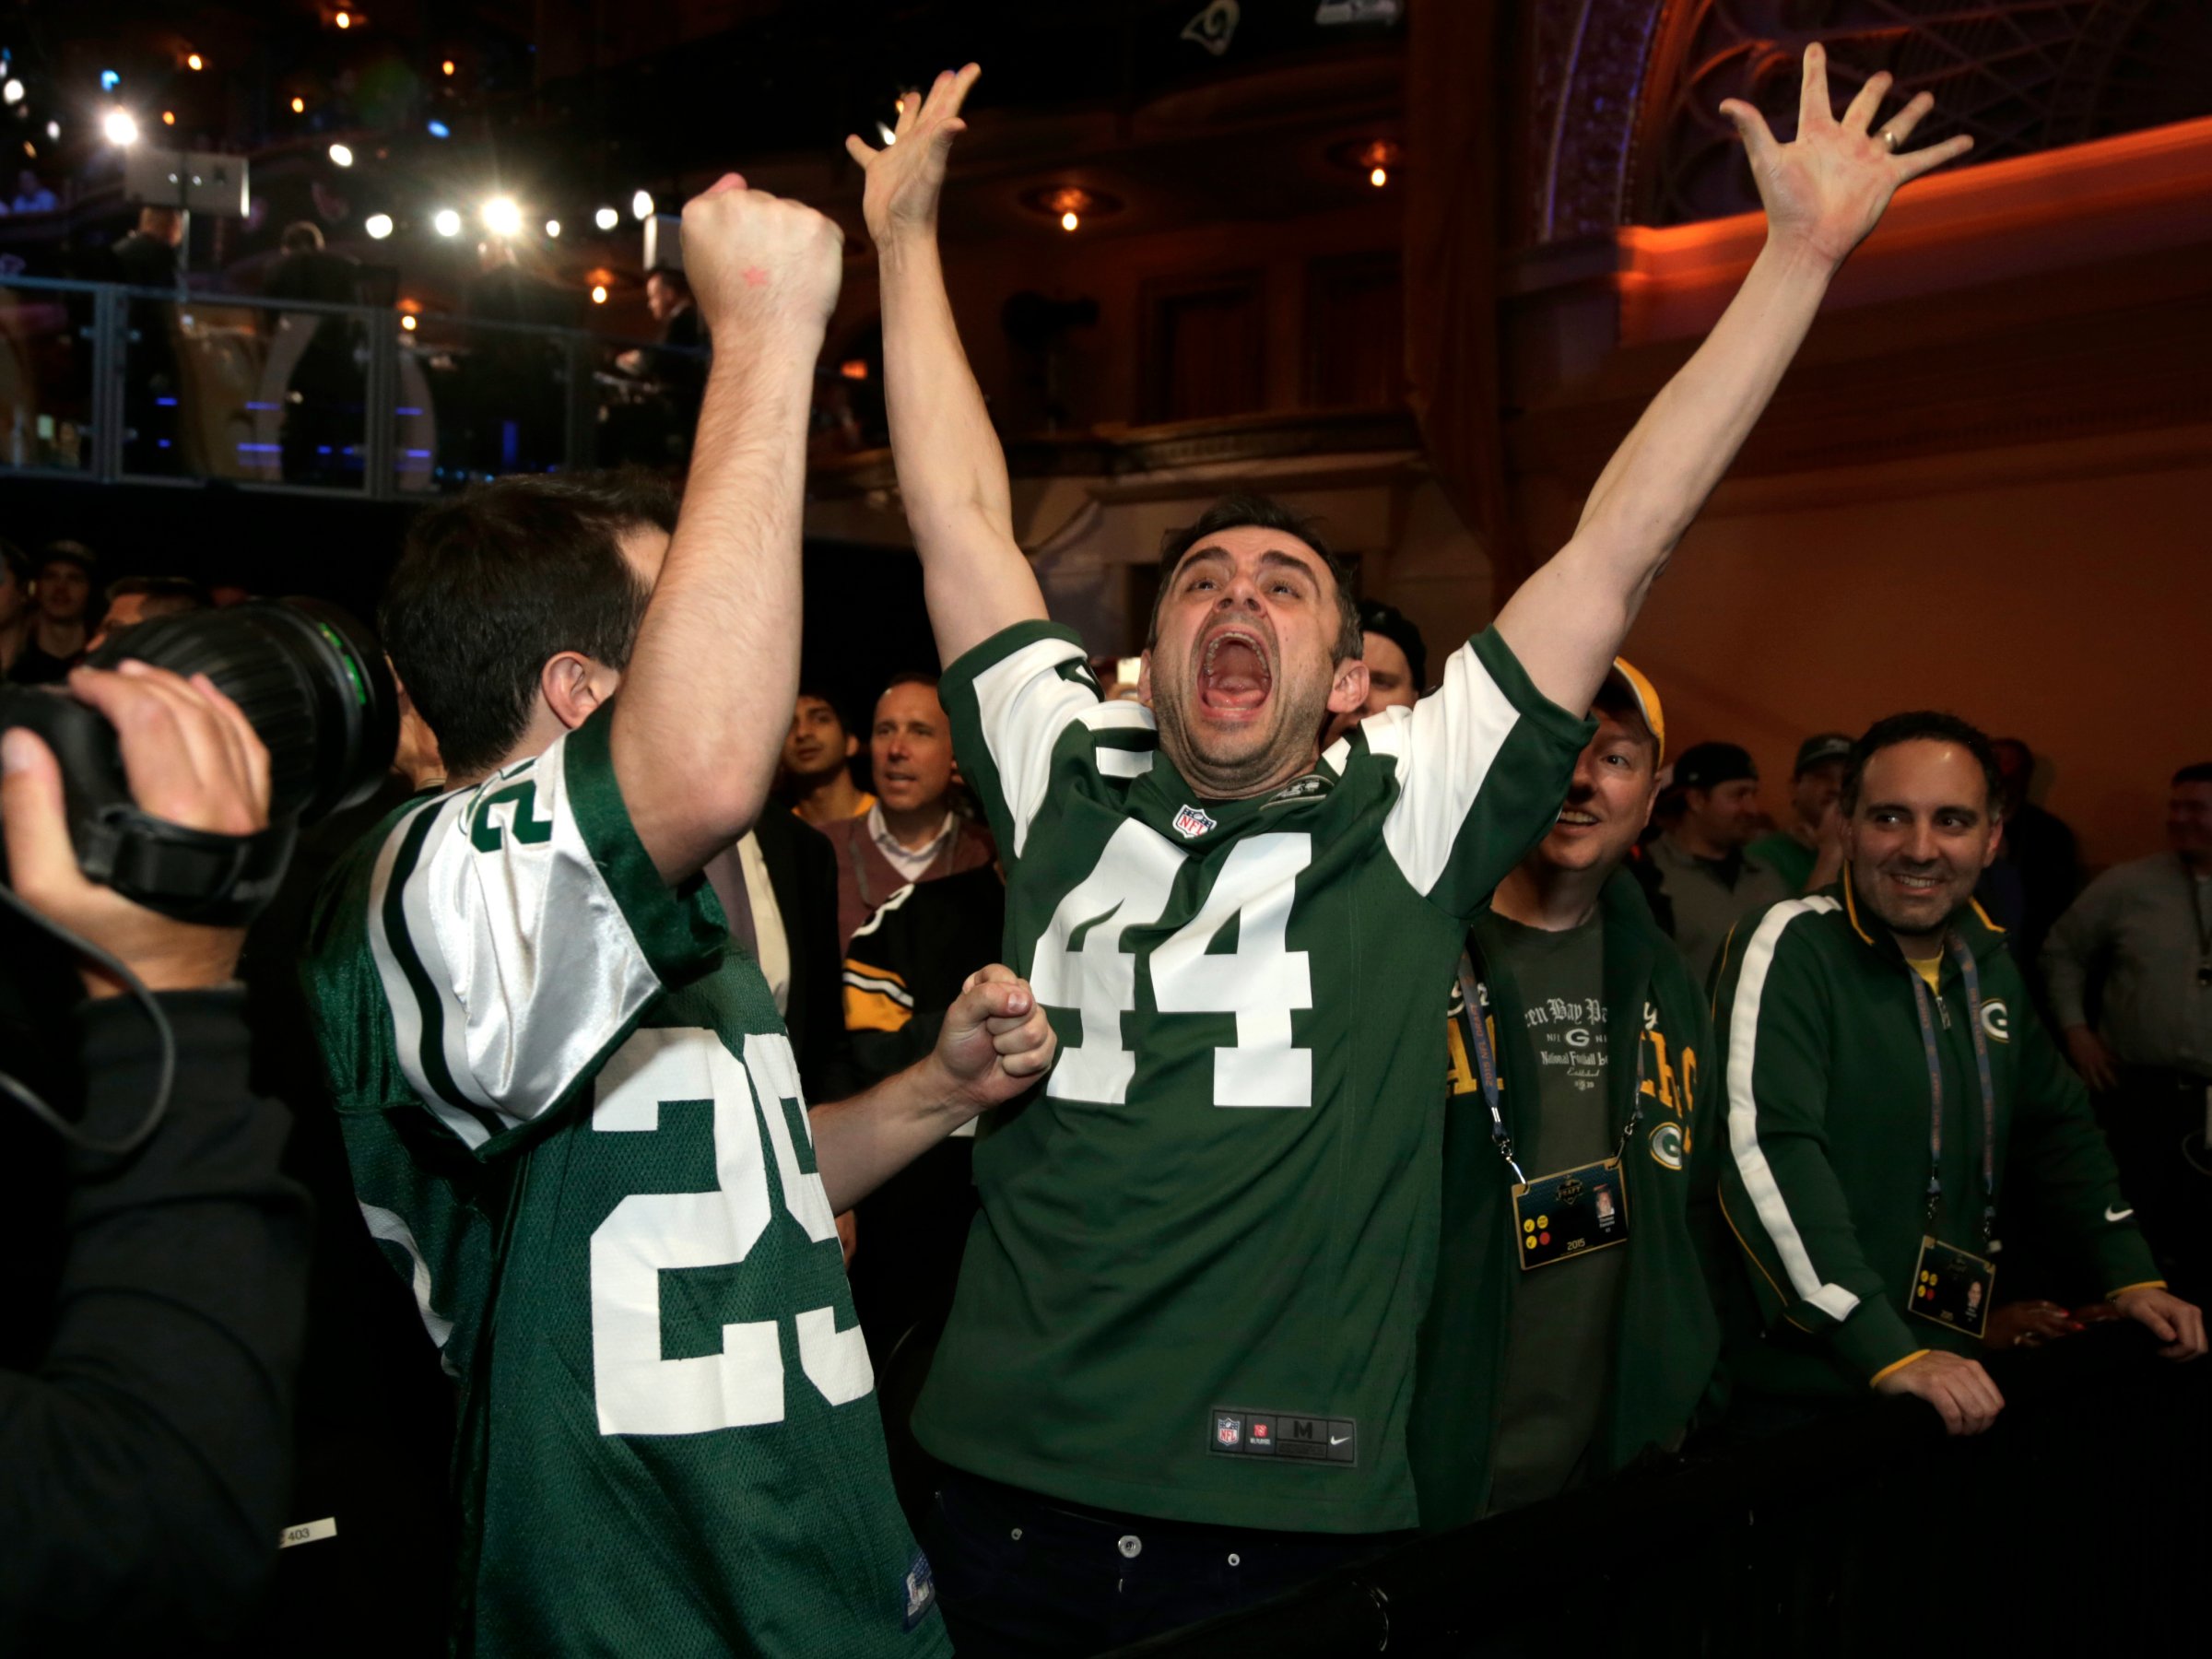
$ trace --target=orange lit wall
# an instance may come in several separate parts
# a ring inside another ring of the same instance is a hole
[[[2212,758],[2212,122],[2196,122],[1933,178],[1901,195],[1889,220],[1852,262],[1768,417],[1655,591],[1629,646],[1667,698],[1671,737],[1743,741],[1761,762],[1769,810],[1785,813],[1788,764],[1799,737],[1915,705],[1950,708],[2043,754],[2038,798],[2077,828],[2092,865],[2131,857],[2159,846],[2166,780],[2177,765]],[[1724,305],[1760,242],[1755,218],[1617,237],[1523,256],[1505,321],[1511,400],[1525,410],[1507,438],[1519,512],[1536,544],[1558,546],[1606,454]]]

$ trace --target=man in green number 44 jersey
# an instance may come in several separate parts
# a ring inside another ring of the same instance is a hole
[[[507,478],[422,514],[382,608],[388,650],[441,747],[454,789],[406,806],[337,866],[317,902],[307,983],[365,1219],[415,1298],[459,1392],[457,1653],[941,1657],[949,1648],[929,1574],[893,1498],[865,1347],[853,1318],[832,1216],[960,1123],[1033,1085],[1054,1044],[1027,987],[1001,967],[982,970],[949,1012],[934,1054],[856,1099],[806,1112],[789,1041],[756,959],[737,945],[700,872],[763,812],[796,688],[804,437],[812,371],[840,280],[840,236],[820,215],[725,179],[685,208],[688,273],[717,340],[681,519],[658,487],[625,478]]]
[[[1555,818],[1591,724],[1583,717],[1649,585],[1766,404],[1840,265],[1902,182],[1967,147],[1963,138],[1900,156],[1925,96],[1870,130],[1888,81],[1877,75],[1839,120],[1818,47],[1808,50],[1799,136],[1780,146],[1754,110],[1733,103],[1770,216],[1770,238],[1735,301],[1604,470],[1572,538],[1448,665],[1432,697],[1370,718],[1323,751],[1324,725],[1366,700],[1359,623],[1338,564],[1299,517],[1266,500],[1225,501],[1168,545],[1137,703],[1101,703],[1077,636],[1053,623],[1013,535],[1006,469],[958,339],[935,250],[936,204],[973,65],[905,101],[894,147],[847,146],[867,171],[864,212],[879,253],[893,454],[919,552],[961,766],[987,809],[1008,874],[1006,951],[1052,1015],[1063,1051],[1045,1092],[977,1146],[980,1201],[952,1314],[915,1419],[921,1442],[952,1467],[932,1523],[947,1619],[964,1653],[1090,1651],[1284,1589],[1418,1521],[1406,1444],[1415,1342],[1435,1253],[1445,1039],[1436,1015],[1472,915]]]

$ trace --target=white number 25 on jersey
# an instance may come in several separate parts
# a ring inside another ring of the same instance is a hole
[[[1292,1012],[1313,1006],[1308,952],[1288,950],[1286,934],[1297,877],[1312,862],[1311,836],[1301,832],[1250,835],[1233,846],[1206,900],[1192,920],[1152,951],[1149,965],[1155,1005],[1161,1013],[1232,1014],[1236,1019],[1237,1042],[1214,1051],[1214,1104],[1219,1107],[1306,1108],[1312,1104],[1312,1055],[1292,1042]],[[1082,1041],[1062,1049],[1046,1090],[1055,1098],[1102,1103],[1123,1103],[1135,1069],[1135,1054],[1123,1044],[1122,1016],[1135,1009],[1136,957],[1121,947],[1124,930],[1158,922],[1188,854],[1139,822],[1123,822],[1089,876],[1063,898],[1034,953],[1030,981],[1041,1002],[1078,1013]],[[1208,947],[1232,920],[1238,924],[1234,951],[1214,954]]]
[[[742,1065],[709,1030],[641,1029],[608,1060],[600,1074],[591,1123],[594,1132],[650,1133],[658,1129],[662,1103],[711,1100],[717,1187],[697,1193],[631,1194],[618,1205],[592,1236],[590,1274],[595,1396],[602,1434],[677,1435],[784,1420],[784,1379],[778,1325],[772,1319],[724,1325],[721,1353],[675,1359],[662,1358],[659,1275],[665,1271],[735,1265],[745,1260],[772,1219],[761,1130],[772,1150],[785,1207],[816,1243],[835,1238],[834,1219],[818,1173],[802,1171],[782,1101],[803,1098],[792,1050],[782,1033],[748,1035]],[[832,1406],[869,1394],[874,1382],[860,1328],[838,1331],[833,1305],[796,1314],[797,1347],[807,1380]]]

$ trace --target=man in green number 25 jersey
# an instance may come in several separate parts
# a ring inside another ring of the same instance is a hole
[[[893,1499],[866,1352],[846,1288],[832,1216],[958,1124],[1033,1085],[1054,1042],[1026,986],[1001,967],[982,970],[950,1011],[933,1056],[854,1100],[806,1113],[789,1042],[757,963],[735,944],[701,872],[763,809],[797,682],[802,451],[811,374],[841,272],[838,232],[818,214],[726,180],[687,206],[683,225],[692,286],[718,339],[681,520],[658,488],[626,480],[510,478],[423,514],[382,606],[387,643],[460,788],[406,806],[337,867],[318,903],[308,981],[364,1216],[413,1291],[459,1393],[456,1652],[483,1655],[940,1655],[950,1650],[929,1574]]]
[[[940,1495],[934,1542],[948,1619],[963,1653],[1091,1650],[1274,1592],[1418,1520],[1405,1444],[1415,1345],[1435,1252],[1445,1045],[1437,1014],[1471,916],[1554,818],[1590,728],[1586,710],[1647,588],[1766,403],[1839,266],[1903,182],[1966,147],[1963,138],[1905,157],[1895,148],[1929,105],[1924,96],[1871,133],[1888,77],[1878,75],[1839,121],[1818,47],[1808,50],[1799,137],[1778,146],[1755,111],[1733,103],[1770,215],[1770,238],[1734,304],[1604,470],[1572,538],[1447,665],[1434,696],[1369,719],[1322,753],[1324,724],[1365,701],[1359,624],[1339,567],[1296,516],[1267,501],[1226,501],[1169,545],[1137,705],[1100,702],[1076,635],[1053,625],[1013,534],[1006,466],[957,337],[935,249],[935,206],[973,65],[905,102],[894,147],[847,146],[867,171],[864,210],[880,257],[890,427],[963,767],[985,805],[1007,869],[1008,958],[1030,975],[1064,1045],[1047,1090],[977,1146],[980,1199],[953,1312],[915,1420],[921,1441],[957,1471]]]

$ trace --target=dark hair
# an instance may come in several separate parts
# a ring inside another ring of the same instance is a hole
[[[1994,745],[1984,733],[1960,717],[1943,712],[1919,711],[1893,714],[1875,723],[1856,741],[1841,787],[1841,806],[1847,815],[1855,811],[1865,768],[1872,757],[1883,749],[1913,740],[1955,744],[1966,748],[1978,763],[1984,778],[1987,807],[1993,816],[2001,816],[2002,782]]]
[[[2205,761],[2184,766],[2177,771],[2171,781],[2171,786],[2192,783],[2212,783],[2212,761]]]
[[[895,674],[887,680],[878,695],[878,699],[891,688],[905,685],[925,685],[934,690],[940,685],[940,677],[935,673],[919,670],[909,670]]]
[[[850,729],[850,724],[840,699],[834,692],[820,682],[802,681],[794,696],[794,711],[796,701],[809,700],[819,702],[829,708],[837,719],[841,728]]]
[[[38,570],[58,561],[75,565],[89,578],[97,566],[97,556],[88,547],[77,541],[64,539],[52,542],[41,549],[36,563]]]
[[[0,562],[14,578],[19,587],[27,587],[35,577],[35,570],[29,557],[17,546],[4,537],[0,537]]]
[[[1425,643],[1417,627],[1395,606],[1377,600],[1361,600],[1357,606],[1361,631],[1379,633],[1397,645],[1407,660],[1413,683],[1413,689],[1417,695],[1427,688],[1427,655]]]
[[[292,253],[320,250],[324,247],[324,237],[319,227],[309,221],[297,221],[287,226],[281,234],[280,244],[284,252]]]
[[[105,603],[111,608],[119,598],[130,595],[142,595],[147,600],[143,613],[148,617],[185,613],[206,608],[209,602],[203,586],[191,579],[174,576],[126,576],[111,582],[105,590]]]
[[[615,668],[626,667],[651,592],[619,550],[621,535],[641,528],[674,529],[677,503],[666,485],[646,473],[629,471],[502,477],[426,511],[415,521],[379,610],[385,647],[416,707],[432,730],[452,775],[467,777],[491,769],[511,751],[529,723],[544,665],[558,653],[574,651]]]
[[[1335,656],[1336,661],[1356,660],[1363,655],[1362,631],[1349,569],[1319,535],[1316,520],[1269,496],[1238,493],[1220,498],[1192,524],[1167,533],[1162,541],[1159,584],[1147,637],[1147,649],[1158,643],[1159,611],[1171,588],[1173,573],[1183,558],[1201,543],[1231,528],[1253,527],[1297,536],[1323,559],[1335,582],[1339,612],[1339,633]]]
[[[690,296],[691,290],[688,277],[681,268],[665,264],[653,265],[645,274],[647,282],[657,276],[684,295]]]

